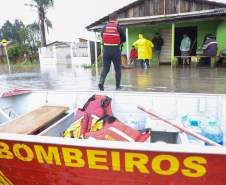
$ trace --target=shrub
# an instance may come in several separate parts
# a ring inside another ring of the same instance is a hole
[[[29,52],[27,51],[29,50],[25,47],[18,44],[14,44],[10,46],[9,46],[8,50],[7,48],[9,59],[15,62],[19,57],[23,57],[25,53]]]

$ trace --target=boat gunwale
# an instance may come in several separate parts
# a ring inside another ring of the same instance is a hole
[[[187,144],[170,144],[148,143],[128,142],[114,141],[92,140],[88,140],[65,138],[58,137],[40,136],[29,135],[15,134],[0,133],[0,142],[4,141],[23,142],[41,144],[60,145],[64,146],[79,147],[96,148],[109,149],[116,150],[114,149],[123,150],[136,151],[151,152],[157,152],[178,153],[201,154],[209,154],[222,155],[226,155],[226,148],[222,146],[223,147],[215,146],[202,146]]]
[[[24,95],[29,95],[35,93],[58,93],[62,94],[67,93],[65,94],[78,93],[84,93],[103,94],[107,95],[108,93],[109,95],[111,94],[115,95],[116,94],[139,95],[168,95],[188,96],[203,97],[210,97],[208,96],[215,97],[225,97],[226,99],[226,94],[221,94],[203,93],[194,93],[176,92],[155,92],[137,91],[107,91],[89,90],[47,90],[33,89],[29,89],[29,88],[26,90],[32,90],[32,92],[28,94],[21,94]],[[0,97],[1,98],[10,98],[8,97]],[[20,96],[19,94],[18,96]]]

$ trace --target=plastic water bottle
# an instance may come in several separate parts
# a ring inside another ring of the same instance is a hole
[[[197,134],[201,135],[202,133],[202,131],[200,127],[200,122],[199,120],[191,119],[190,118],[190,123],[189,130]],[[203,142],[196,138],[190,135],[188,135],[188,140],[189,138],[190,143],[195,144],[203,144]]]
[[[204,127],[202,127],[202,135],[207,138],[221,145],[225,144],[223,142],[223,132],[219,125],[218,126],[218,122],[214,119],[212,118],[208,120],[208,124]],[[206,142],[205,145],[208,145]]]
[[[189,113],[182,117],[181,121],[182,121],[183,126],[187,128],[191,131],[195,133],[200,135],[202,134],[201,123],[203,120],[204,119],[202,115],[200,114],[193,114]],[[200,140],[188,134],[187,136],[190,143],[194,144],[203,145],[205,145],[203,144],[205,143]]]
[[[183,126],[189,128],[191,125],[191,123],[193,127],[194,125],[196,126],[198,125],[199,127],[204,118],[202,114],[200,113],[195,114],[191,113],[189,113],[183,116],[182,117],[181,119]]]
[[[146,117],[143,115],[139,115],[133,114],[135,115],[130,115],[129,118],[127,118],[124,122],[124,123],[133,128],[137,130],[141,130],[145,128],[146,122]]]

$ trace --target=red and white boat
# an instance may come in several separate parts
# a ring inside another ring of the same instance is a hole
[[[183,94],[119,92],[110,92],[104,93],[112,98],[113,111],[115,116],[121,120],[125,121],[129,119],[141,119],[146,118],[146,122],[145,127],[152,129],[151,138],[149,142],[144,143],[70,139],[66,138],[62,138],[63,131],[67,129],[74,119],[74,108],[83,106],[87,99],[97,92],[54,92],[34,91],[31,93],[21,95],[2,97],[0,100],[0,184],[7,185],[24,185],[28,184],[35,185],[96,185],[94,184],[122,185],[226,185],[226,148],[223,146],[214,146],[194,145],[190,144],[185,134],[174,128],[163,123],[159,120],[153,118],[138,110],[136,106],[141,105],[158,113],[165,116],[169,121],[176,121],[182,114],[192,111],[203,111],[214,114],[222,124],[223,129],[226,125],[225,115],[226,105],[226,95]],[[30,124],[25,122],[26,119],[30,119]],[[44,126],[39,123],[46,122]]]

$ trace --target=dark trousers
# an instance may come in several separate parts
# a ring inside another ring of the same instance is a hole
[[[140,60],[141,69],[142,68],[146,67],[145,66],[146,63],[147,68],[151,68],[150,67],[149,59],[144,59],[146,60]]]
[[[103,50],[103,69],[101,75],[99,84],[105,85],[104,84],[106,77],[110,70],[111,64],[112,61],[114,66],[115,71],[116,87],[120,87],[121,77],[121,52],[119,48],[120,47],[110,46],[105,46]]]

